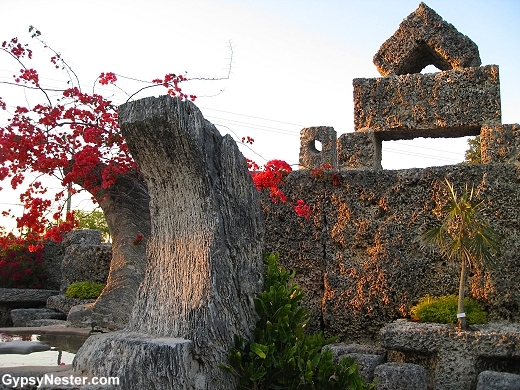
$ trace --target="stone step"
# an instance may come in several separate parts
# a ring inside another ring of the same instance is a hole
[[[57,295],[61,292],[57,290],[28,289],[14,289],[0,288],[0,304],[45,304],[47,300],[50,296]]]
[[[34,327],[53,326],[61,325],[66,326],[71,326],[71,324],[69,321],[57,319],[37,319],[35,320],[31,320],[27,321],[26,326],[27,327]]]
[[[505,372],[483,371],[478,375],[477,386],[477,390],[516,390],[520,389],[520,375]]]
[[[44,308],[39,309],[31,308],[29,309],[11,309],[11,315],[13,327],[26,327],[28,322],[33,320],[52,319],[61,320],[65,320],[66,316],[62,313],[50,309]]]
[[[427,376],[425,368],[420,365],[409,363],[400,363],[392,362],[379,365],[374,372],[374,379],[377,383],[376,390],[427,390]]]
[[[386,352],[383,348],[369,345],[336,343],[325,346],[326,349],[330,349],[332,352],[334,361],[338,362],[341,358],[346,357],[354,359],[358,366],[359,372],[364,381],[368,383],[372,382],[374,378],[374,372],[377,366],[378,366],[386,362]]]
[[[70,298],[65,295],[61,294],[52,296],[47,299],[46,306],[48,309],[52,309],[63,313],[67,315],[72,307],[78,305],[87,304],[95,302],[95,299],[84,299]]]

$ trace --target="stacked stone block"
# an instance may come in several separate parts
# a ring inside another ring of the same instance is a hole
[[[337,141],[338,147],[338,167],[341,169],[381,169],[382,149],[382,142],[380,138],[376,136],[375,131],[370,130],[353,133],[346,133],[340,136]]]
[[[511,124],[507,125],[485,126],[481,129],[480,139],[481,143],[481,151],[482,163],[486,164],[495,163],[500,163],[511,164],[520,162],[520,125],[516,124]]]
[[[461,69],[480,66],[481,62],[477,45],[466,36],[457,31],[455,27],[445,21],[433,10],[421,2],[418,9],[408,16],[400,25],[398,29],[381,47],[374,57],[373,61],[382,76],[395,75],[402,75],[410,73],[418,73],[428,65],[432,64],[442,71],[454,69]]]
[[[475,68],[470,68],[427,74],[414,74],[368,79],[364,78],[354,79],[355,130],[373,129],[382,140],[412,139],[418,137],[459,137],[479,134],[482,126],[501,125],[500,95],[498,66],[492,65]]]
[[[483,135],[482,163],[511,163],[519,160],[520,140],[516,125],[502,125],[499,74],[498,65],[482,66],[477,45],[453,26],[445,21],[432,9],[421,3],[418,8],[402,22],[397,30],[381,47],[374,57],[374,63],[383,77],[353,79],[354,99],[354,133],[343,134],[337,141],[337,158],[333,157],[334,148],[330,146],[330,132],[326,141],[328,146],[319,153],[314,147],[315,141],[321,141],[324,135],[315,129],[326,129],[322,127],[303,129],[301,135],[300,168],[314,168],[320,166],[325,159],[340,169],[381,169],[381,159],[382,141],[409,139],[420,137],[443,138]],[[433,65],[442,71],[436,73],[420,74],[421,70],[428,65]]]
[[[330,164],[336,167],[337,163],[336,138],[336,131],[331,127],[320,126],[322,127],[312,127],[302,129],[300,133],[300,159],[299,161],[300,169],[310,169],[315,167],[319,167],[324,164]],[[318,150],[316,142],[321,142],[321,150]]]

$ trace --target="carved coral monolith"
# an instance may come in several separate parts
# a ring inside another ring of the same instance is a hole
[[[205,119],[193,103],[164,96],[159,98],[147,98],[121,106],[119,112],[122,131],[133,155],[146,179],[150,195],[151,235],[147,245],[147,267],[129,323],[123,331],[99,336],[80,350],[74,364],[75,369],[91,375],[120,377],[124,388],[173,389],[230,389],[236,381],[231,375],[219,369],[217,364],[226,362],[234,333],[249,337],[256,320],[253,299],[262,289],[263,264],[261,258],[263,242],[263,218],[257,193],[247,169],[246,162],[231,137],[220,135],[215,127]]]

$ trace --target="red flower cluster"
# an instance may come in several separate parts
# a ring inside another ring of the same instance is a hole
[[[168,88],[167,92],[170,96],[174,97],[178,96],[181,100],[189,98],[191,101],[195,101],[196,97],[195,95],[188,95],[183,92],[179,86],[179,83],[189,80],[185,76],[181,75],[177,75],[173,73],[170,73],[165,75],[164,79],[159,79],[159,78],[152,80],[152,83],[162,85],[166,88]]]
[[[115,83],[117,80],[117,79],[116,75],[112,72],[103,73],[105,72],[101,73],[98,79],[100,84],[102,85],[106,85]]]
[[[280,188],[283,184],[285,178],[292,169],[285,161],[277,160],[271,160],[266,163],[262,169],[253,161],[247,158],[246,160],[255,185],[258,190],[269,189],[271,201],[276,204],[279,201],[283,203],[287,202],[287,196]],[[306,204],[304,200],[298,199],[294,210],[298,215],[308,219],[311,214],[311,208]]]
[[[14,189],[23,182],[28,173],[61,176],[63,186],[80,183],[82,187],[94,195],[101,189],[106,189],[113,185],[118,176],[132,170],[138,169],[119,130],[117,109],[111,101],[98,94],[83,93],[76,79],[70,81],[71,87],[63,90],[61,96],[55,98],[39,85],[39,73],[25,64],[32,58],[33,52],[15,38],[10,41],[3,42],[0,50],[13,57],[22,67],[14,80],[19,83],[30,83],[39,88],[43,101],[39,104],[16,107],[6,126],[0,127],[0,180],[9,178]],[[17,227],[35,237],[45,236],[59,239],[60,233],[72,229],[74,224],[71,220],[59,221],[60,211],[53,218],[62,226],[53,227],[45,234],[50,222],[46,216],[53,204],[50,200],[42,198],[43,192],[32,183],[27,191],[21,195],[21,200],[24,205],[24,216],[17,218]],[[167,88],[170,95],[194,100],[196,96],[184,94],[179,84],[188,80],[185,76],[169,73],[162,79],[156,79],[148,86],[162,85]],[[41,34],[37,29],[33,36],[54,53],[50,60],[56,69],[64,69],[70,74],[74,74],[59,54],[54,51],[37,38]],[[113,84],[118,80],[114,72],[102,72],[97,80],[102,85]],[[56,196],[55,201],[62,201],[61,208],[64,204],[65,192],[61,191]],[[6,102],[0,98],[0,108],[6,109]]]
[[[15,82],[19,83],[22,80],[26,81],[31,82],[36,86],[39,87],[39,77],[37,72],[33,69],[21,69],[20,72],[19,76],[13,75]]]
[[[279,160],[270,160],[264,165],[263,170],[252,173],[253,181],[257,189],[261,190],[265,188],[270,189],[270,194],[271,200],[275,203],[279,201],[285,203],[287,199],[286,195],[281,190],[279,186],[283,184],[283,180],[292,169],[285,161]]]
[[[257,173],[255,172],[258,171],[260,169],[257,163],[254,161],[248,158],[246,158],[246,162],[247,162],[248,169],[253,176]]]
[[[61,242],[63,238],[63,234],[69,232],[75,228],[79,227],[79,223],[74,217],[74,212],[68,212],[65,221],[60,221],[59,223],[52,226],[46,230],[44,237],[46,239],[51,239],[57,242]],[[54,218],[55,220],[59,220],[59,212],[57,216],[55,213]]]
[[[7,288],[41,288],[45,278],[42,256],[44,247],[40,244],[35,245],[32,241],[14,237],[13,235],[8,235],[0,238],[0,286]]]
[[[315,168],[311,171],[312,176],[316,179],[320,181],[329,181],[335,186],[341,185],[342,177],[336,172],[331,172],[334,170],[334,166],[331,164],[322,164],[321,167]]]
[[[302,216],[306,219],[308,219],[309,218],[311,214],[311,210],[310,206],[307,205],[304,200],[300,199],[297,202],[296,206],[294,208],[295,212],[300,216]]]
[[[32,57],[32,51],[29,49],[27,49],[27,44],[23,45],[18,42],[18,38],[12,38],[9,42],[3,41],[2,45],[2,49],[10,54],[17,59],[25,58],[23,57],[27,56],[30,60]]]

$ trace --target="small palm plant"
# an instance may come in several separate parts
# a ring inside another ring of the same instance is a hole
[[[501,236],[486,222],[484,217],[481,213],[483,202],[477,202],[473,201],[474,189],[469,190],[467,185],[459,198],[452,184],[446,179],[446,185],[449,195],[449,201],[445,210],[446,215],[441,225],[422,234],[420,238],[422,246],[435,245],[440,249],[442,255],[451,261],[461,261],[461,268],[458,303],[458,316],[457,328],[464,330],[468,329],[464,309],[464,302],[465,288],[468,268],[493,264],[495,256],[500,255],[500,246]]]

